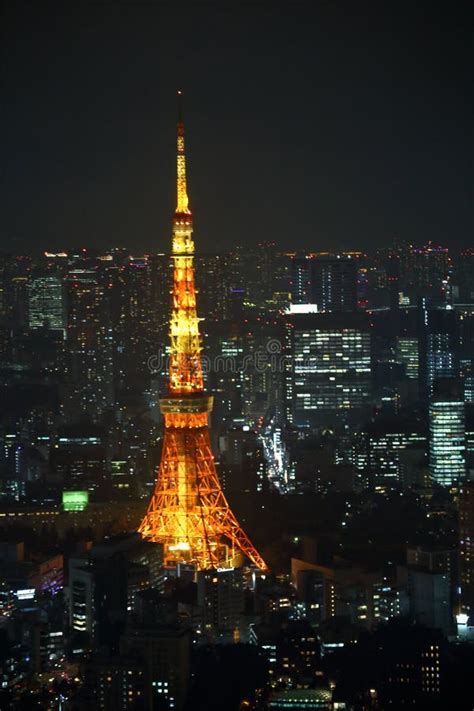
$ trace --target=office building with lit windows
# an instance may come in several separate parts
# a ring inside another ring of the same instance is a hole
[[[448,248],[428,242],[425,246],[412,246],[404,250],[402,257],[402,267],[400,271],[400,286],[402,291],[410,297],[410,303],[415,304],[420,297],[429,298],[433,304],[444,304],[446,299],[450,261]]]
[[[52,469],[57,480],[66,490],[95,492],[103,490],[108,480],[107,461],[107,437],[104,429],[93,425],[75,426],[64,425],[58,429],[57,443],[52,452],[51,457]]]
[[[418,380],[419,374],[419,341],[417,337],[398,336],[396,344],[396,348],[397,360],[405,365],[405,374],[408,379]]]
[[[459,370],[459,337],[455,311],[438,308],[424,311],[425,325],[424,374],[425,385],[428,395],[433,394],[433,386],[436,379],[457,377]]]
[[[140,661],[135,658],[129,658],[116,656],[111,658],[97,655],[88,661],[84,668],[84,683],[80,699],[91,708],[106,709],[113,709],[117,711],[144,708],[145,700],[145,693],[146,673]]]
[[[91,640],[94,624],[94,589],[93,572],[86,556],[70,557],[69,564],[69,622],[70,628],[76,632],[86,633]]]
[[[355,311],[357,307],[357,295],[358,267],[357,260],[350,255],[318,255],[312,262],[312,279],[313,303],[317,304],[319,311]]]
[[[373,587],[372,601],[373,605],[373,624],[386,623],[391,619],[408,613],[409,606],[409,602],[406,590],[400,587],[395,586],[385,578],[383,581],[375,583]]]
[[[367,413],[371,396],[371,339],[368,322],[364,314],[353,313],[288,314],[286,324],[285,400],[287,418],[293,425],[306,427],[328,425],[341,419],[354,420]]]
[[[429,464],[430,476],[434,482],[443,486],[450,486],[465,479],[466,465],[465,406],[458,380],[443,378],[435,382],[433,395],[429,407]]]
[[[113,349],[112,322],[110,316],[110,293],[112,286],[99,271],[91,269],[76,269],[69,272],[66,278],[67,310],[67,394],[65,414],[72,421],[77,421],[77,417],[86,416],[96,418],[113,403]]]
[[[120,656],[138,659],[146,675],[145,696],[144,708],[149,709],[164,709],[171,711],[180,711],[184,707],[190,675],[191,634],[189,630],[183,629],[176,625],[156,624],[130,626],[121,638],[120,649]]]
[[[463,483],[459,495],[459,542],[460,566],[461,613],[467,616],[467,622],[470,627],[474,627],[474,482],[471,481]]]
[[[306,304],[311,302],[312,298],[312,289],[311,285],[312,279],[312,261],[308,255],[308,257],[294,257],[291,262],[291,275],[290,279],[291,297],[292,304]]]
[[[34,277],[28,284],[28,321],[30,329],[46,328],[52,330],[63,330],[65,327],[65,313],[64,292],[63,283],[59,276],[52,275]]]
[[[427,439],[426,432],[416,423],[401,423],[397,417],[386,420],[380,420],[368,425],[364,434],[365,438],[367,458],[367,469],[372,483],[377,489],[394,488],[408,484],[406,480],[406,462],[405,453],[417,452],[419,459],[423,461],[427,445]]]
[[[453,294],[453,299],[456,303],[465,304],[470,304],[474,303],[474,285],[472,277],[474,269],[474,249],[467,249],[453,256],[452,282],[451,287]]]
[[[197,596],[198,604],[201,614],[201,631],[206,634],[216,635],[222,640],[232,641],[240,632],[245,603],[244,598],[244,582],[242,568],[229,568],[231,569],[202,570],[197,572]]]
[[[294,257],[291,266],[291,290],[292,304],[316,304],[318,311],[330,312],[347,311],[353,311],[357,310],[358,269],[357,254],[341,254],[319,254]]]

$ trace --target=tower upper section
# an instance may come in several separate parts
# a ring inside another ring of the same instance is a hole
[[[177,154],[177,205],[173,219],[172,251],[173,267],[173,279],[172,306],[170,322],[170,348],[169,395],[196,395],[203,392],[204,384],[201,360],[201,344],[199,332],[199,319],[197,315],[193,259],[194,249],[192,215],[189,208],[187,191],[184,134],[181,103],[181,92],[178,93]],[[180,420],[183,427],[187,424],[189,417],[185,417]],[[203,406],[208,411],[208,401]]]

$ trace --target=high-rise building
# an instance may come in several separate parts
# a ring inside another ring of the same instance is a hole
[[[145,692],[146,678],[142,662],[135,657],[128,658],[123,655],[110,657],[96,655],[86,662],[84,669],[84,682],[80,694],[80,701],[84,703],[84,707],[93,708],[98,708],[104,711],[129,711],[133,709],[145,709],[146,690]]]
[[[209,388],[214,393],[213,422],[213,431],[217,436],[229,426],[232,426],[235,420],[242,420],[242,388],[243,374],[241,365],[244,357],[244,341],[242,332],[238,324],[234,323],[229,328],[229,322],[223,322],[220,327],[216,322],[208,334],[206,332],[207,354],[214,366],[208,369],[207,380]]]
[[[474,288],[472,276],[474,269],[474,250],[467,249],[462,252],[454,256],[453,261],[452,287],[453,302],[463,304],[470,304],[474,303]]]
[[[406,377],[411,380],[418,380],[419,376],[419,341],[417,337],[399,336],[396,343],[396,352],[397,360],[405,365]]]
[[[28,322],[28,278],[25,276],[14,276],[11,280],[10,285],[8,303],[10,307],[11,323],[13,327],[17,329],[26,327]]]
[[[376,625],[381,622],[386,622],[395,617],[406,615],[408,611],[408,600],[406,592],[403,588],[395,586],[389,580],[385,579],[381,582],[374,583],[373,588],[372,600],[373,612],[373,623]]]
[[[104,493],[108,478],[107,455],[106,447],[107,443],[105,431],[96,426],[76,425],[78,426],[63,426],[58,429],[57,446],[52,450],[51,459],[52,469],[57,482],[66,489],[73,490],[85,490],[93,493],[100,492]]]
[[[230,493],[246,491],[250,492],[263,491],[266,487],[266,469],[262,443],[254,431],[249,429],[234,428],[228,431],[224,436],[220,437],[220,447],[222,454],[221,467],[224,490]]]
[[[357,310],[358,296],[358,254],[323,254],[297,256],[292,259],[291,268],[291,298],[293,304],[315,304],[318,311],[328,312],[353,311]]]
[[[416,304],[420,298],[427,298],[434,304],[445,304],[448,288],[448,277],[450,266],[449,252],[447,248],[428,242],[425,246],[411,246],[403,251],[400,272],[400,288],[409,298],[411,304]]]
[[[466,480],[474,480],[474,406],[473,408],[474,403],[466,400],[466,470]]]
[[[107,649],[110,654],[118,651],[119,638],[124,629],[128,612],[135,612],[137,593],[150,588],[162,593],[163,585],[162,565],[163,561],[161,546],[151,544],[143,540],[136,534],[124,534],[107,539],[95,546],[86,554],[69,558],[69,620],[71,628],[78,632],[85,632],[98,648]]]
[[[249,424],[253,425],[260,417],[264,416],[269,412],[276,412],[281,410],[282,400],[282,370],[279,366],[279,360],[282,356],[282,336],[280,328],[275,327],[275,323],[266,321],[261,317],[244,324],[242,336],[243,353],[242,370],[242,408],[243,414]]]
[[[31,259],[27,257],[13,257],[6,255],[1,259],[0,272],[0,314],[4,319],[6,324],[12,329],[16,331],[28,327],[28,285],[31,269]]]
[[[265,563],[238,523],[227,502],[219,481],[211,447],[208,419],[212,406],[212,398],[205,393],[194,279],[194,261],[193,220],[187,193],[184,130],[180,112],[177,128],[177,206],[174,214],[172,246],[173,276],[172,307],[170,325],[169,385],[167,394],[159,401],[165,421],[165,430],[160,467],[153,495],[139,529],[142,536],[163,544],[166,565],[175,566],[182,562],[190,563],[199,569],[234,565],[237,558],[243,553],[259,568],[266,569]]]
[[[235,294],[235,290],[242,290],[244,303],[247,309],[259,312],[265,311],[276,290],[276,271],[277,255],[274,242],[263,242],[250,249],[238,246],[233,249],[229,256],[228,268],[230,292]]]
[[[453,377],[456,375],[454,363],[454,354],[451,346],[449,333],[428,333],[428,377],[431,388],[433,385],[433,381],[438,378],[449,377]]]
[[[370,406],[371,390],[371,339],[368,322],[365,315],[353,313],[335,313],[331,314],[302,314],[288,315],[286,325],[286,415],[288,420],[297,426],[328,425],[343,417],[351,419],[359,417]]]
[[[357,307],[358,264],[356,259],[349,255],[318,255],[312,262],[312,297],[311,302],[317,304],[319,311],[329,311],[333,312],[344,311],[355,311]]]
[[[463,481],[466,473],[466,465],[465,452],[466,448],[465,425],[465,405],[460,384],[456,380],[447,378],[435,381],[434,392],[429,407],[429,467],[431,478],[435,483],[445,486],[449,486]]]
[[[151,376],[147,363],[153,353],[155,326],[150,320],[151,304],[151,272],[148,257],[129,256],[117,275],[113,291],[114,311],[114,352],[115,378],[118,389],[142,396]]]
[[[306,257],[294,257],[291,262],[291,279],[290,283],[291,289],[291,300],[293,304],[306,304],[311,303],[312,295],[312,259],[307,255]]]
[[[355,657],[360,657],[368,670],[368,675],[365,686],[371,698],[366,708],[401,709],[406,707],[432,709],[442,706],[440,695],[444,692],[446,661],[446,643],[441,632],[437,630],[428,630],[424,627],[407,621],[395,620],[385,625],[380,625],[374,634],[365,640],[360,638]]]
[[[92,568],[90,566],[87,556],[78,556],[69,558],[69,573],[68,577],[69,585],[69,625],[72,630],[79,632],[86,633],[91,640],[94,628],[94,584]]]
[[[367,452],[367,466],[372,485],[378,488],[396,488],[404,485],[405,481],[404,471],[405,465],[403,454],[411,450],[417,450],[420,461],[426,456],[427,440],[426,434],[420,426],[415,423],[402,423],[398,417],[388,419],[380,419],[366,427],[365,432]]]
[[[433,392],[433,382],[438,378],[457,378],[459,374],[460,341],[458,320],[456,312],[452,309],[438,308],[431,308],[427,300],[421,300],[418,312],[418,329],[420,340],[420,388],[426,401]]]
[[[65,411],[70,420],[77,420],[85,414],[95,419],[113,404],[113,334],[109,300],[110,286],[109,282],[103,280],[101,273],[96,269],[74,269],[68,273],[66,281],[68,311],[67,320],[68,392],[65,402]]]
[[[195,256],[196,274],[196,284],[199,295],[202,310],[206,315],[206,320],[213,321],[217,321],[229,318],[230,271],[229,270],[229,257],[225,254],[203,254]]]
[[[285,307],[286,309],[291,299],[291,259],[289,254],[282,252],[276,254],[273,265],[272,282],[273,300],[285,301]]]
[[[408,573],[408,589],[410,600],[410,607],[411,613],[416,621],[432,629],[439,629],[447,636],[453,632],[453,625],[452,608],[450,602],[451,594],[449,573],[432,571],[425,569],[410,567]]]
[[[460,578],[460,591],[461,613],[468,616],[468,622],[469,626],[474,627],[474,482],[469,481],[463,483],[459,493],[459,530]]]
[[[245,606],[244,591],[244,581],[242,567],[222,570],[207,570],[199,571],[197,575],[197,586],[198,604],[201,616],[202,632],[230,641],[239,633]]]
[[[29,329],[46,328],[52,330],[63,330],[65,326],[65,314],[64,291],[62,280],[59,276],[55,275],[34,276],[28,284],[28,307]]]
[[[308,620],[296,620],[290,622],[281,629],[276,645],[277,671],[278,675],[284,679],[288,686],[303,687],[310,684],[315,678],[316,666],[320,657],[320,644],[318,638]]]
[[[456,313],[452,310],[439,309],[421,310],[425,315],[424,344],[424,363],[422,363],[425,389],[429,396],[433,391],[433,382],[438,378],[453,378],[458,377],[459,359],[459,339],[457,331]]]
[[[165,625],[135,626],[127,630],[121,639],[121,656],[138,659],[145,675],[145,709],[164,709],[171,711],[181,711],[185,702],[190,672],[191,635],[189,630],[182,629],[177,626]]]

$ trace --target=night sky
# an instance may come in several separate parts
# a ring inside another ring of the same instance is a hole
[[[454,248],[473,245],[472,37],[466,4],[416,2],[314,0],[310,2],[73,2],[66,2],[6,3],[1,19],[3,109],[1,118],[2,166],[1,248],[19,252],[77,246],[128,246],[133,252],[169,250],[171,212],[174,208],[176,88],[184,90],[190,200],[195,217],[195,237],[200,251],[223,251],[238,243],[249,245],[272,239],[283,249],[367,249],[390,243],[394,237],[419,242],[431,239]]]

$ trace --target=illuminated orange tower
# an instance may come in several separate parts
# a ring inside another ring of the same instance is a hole
[[[154,492],[139,530],[143,537],[163,544],[165,561],[169,565],[185,562],[191,563],[198,569],[233,566],[242,553],[260,569],[265,570],[266,564],[250,541],[233,514],[221,488],[211,447],[208,420],[213,402],[213,397],[205,393],[201,360],[201,344],[196,306],[193,259],[194,251],[192,214],[189,208],[187,192],[184,135],[184,126],[181,113],[181,92],[178,92],[179,112],[177,128],[177,205],[173,220],[172,250],[173,272],[172,308],[170,322],[170,357],[168,394],[159,401],[164,418],[165,428],[161,460]]]

